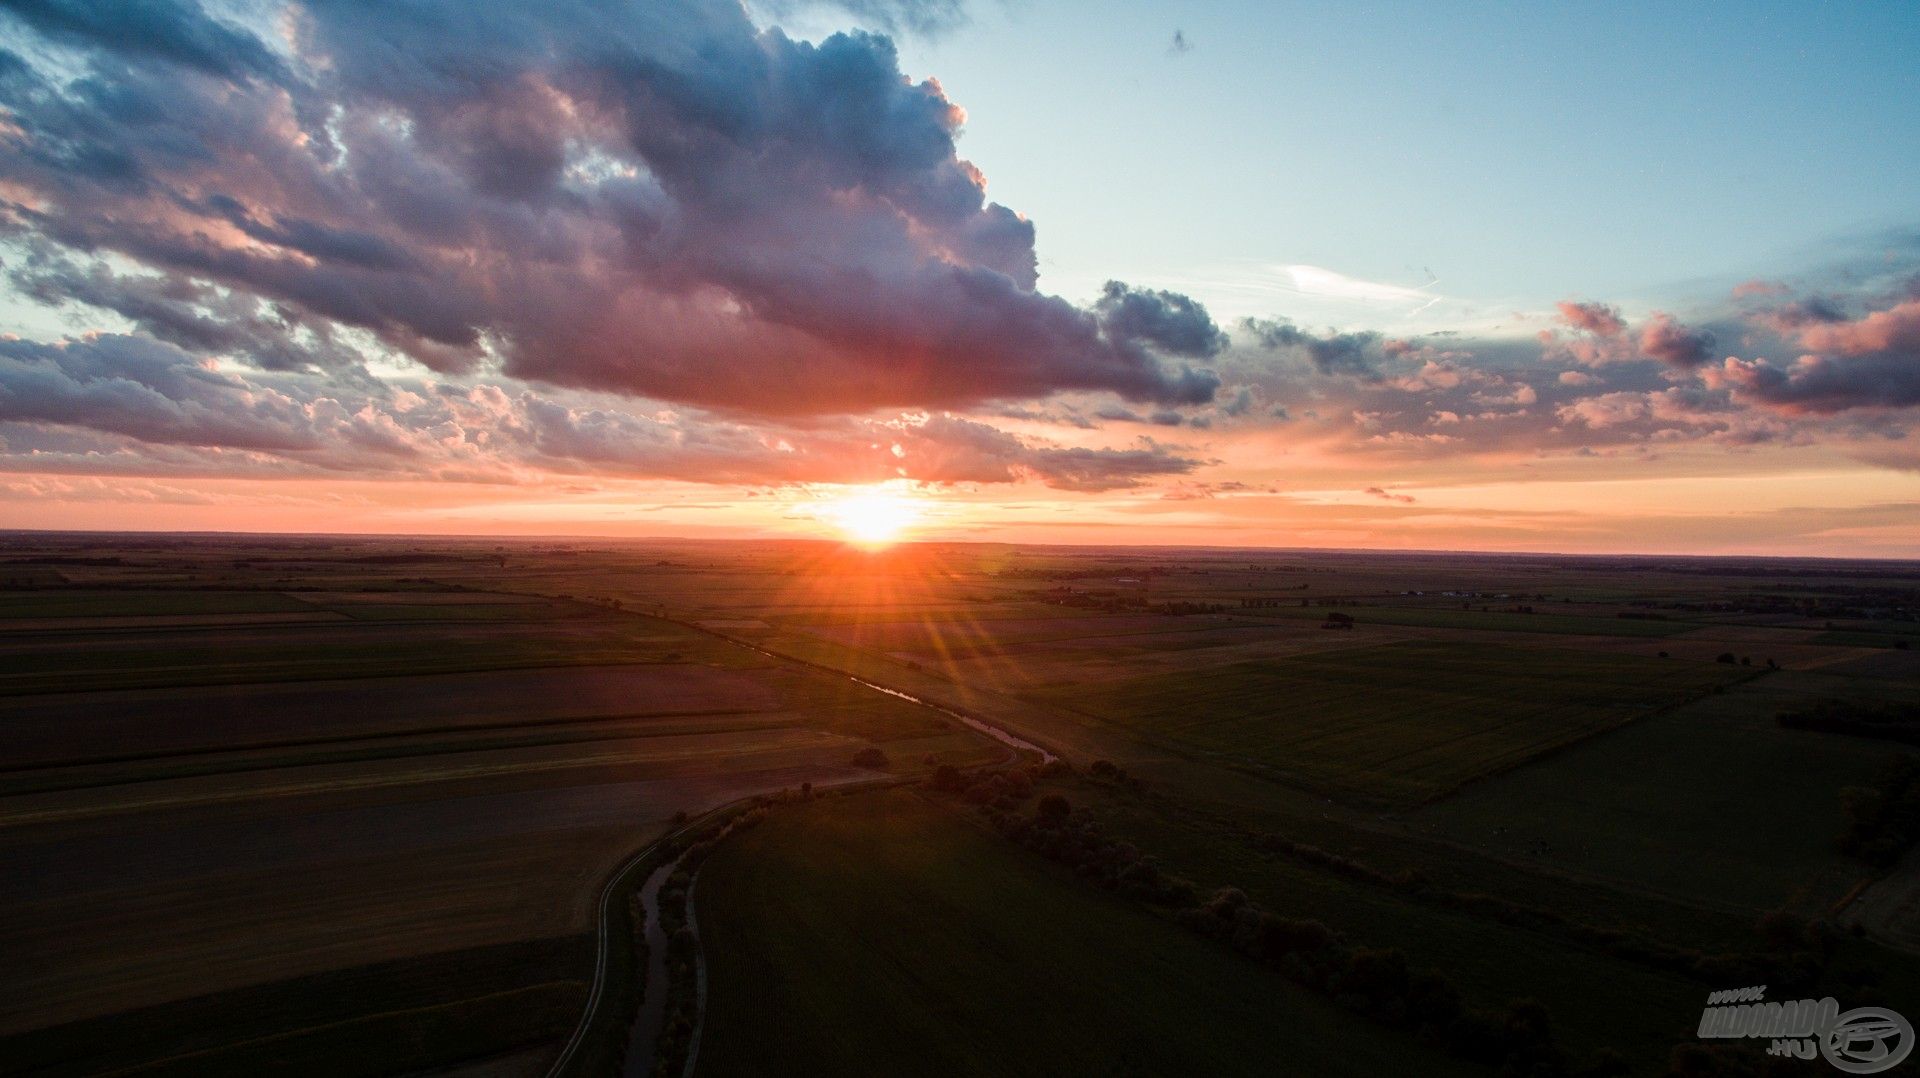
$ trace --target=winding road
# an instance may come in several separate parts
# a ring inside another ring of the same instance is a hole
[[[603,886],[599,898],[598,938],[594,974],[586,1006],[571,1036],[547,1072],[547,1078],[565,1076],[580,1051],[604,1001],[611,942],[613,903],[622,880],[662,843],[699,825],[698,820],[654,841],[624,861]],[[646,932],[649,944],[648,978],[643,990],[642,1024],[652,1005],[660,1008],[650,1032],[636,1027],[630,1041],[626,1074],[639,1074],[650,1068],[651,1047],[664,1011],[664,992],[656,989],[665,976],[665,940],[659,929],[657,890],[678,863],[678,858],[654,871],[643,886],[643,904],[647,918]],[[869,689],[937,711],[1015,750],[1038,754],[1044,763],[1059,759],[1055,753],[992,724],[901,691],[879,685],[840,671],[771,652],[722,634],[711,633],[749,650],[780,661],[797,662],[833,672]],[[686,1075],[692,1075],[699,1048],[699,1030],[705,1011],[706,982],[704,960],[697,959],[698,1005],[695,1032],[689,1048]],[[646,1063],[636,1064],[632,1056],[636,1050],[646,1050]],[[691,887],[688,899],[688,924],[694,923]],[[645,887],[653,890],[653,904],[646,905]],[[844,785],[864,780],[848,779],[822,785]]]

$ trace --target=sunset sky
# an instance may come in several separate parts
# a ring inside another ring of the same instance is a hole
[[[474,11],[468,0],[262,2],[0,0],[0,527],[728,537],[844,535],[879,517],[913,538],[1048,542],[1920,556],[1920,7],[1907,4],[1481,5],[847,0],[843,3],[553,0]]]

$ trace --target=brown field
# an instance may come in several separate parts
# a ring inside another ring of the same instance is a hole
[[[236,791],[217,802],[187,798],[148,805],[142,817],[48,814],[0,821],[0,878],[10,915],[0,926],[0,946],[16,963],[0,1031],[16,1031],[317,971],[519,939],[555,937],[585,931],[596,884],[624,855],[664,830],[674,811],[696,812],[759,792],[863,777],[844,763],[857,743],[803,731],[777,731],[758,737],[669,738],[653,759],[642,748],[617,761],[580,760],[574,770],[501,771],[545,784],[501,792],[485,773],[394,775],[363,785],[335,772],[299,790]]]
[[[699,666],[651,664],[631,666],[493,671],[463,674],[31,696],[0,700],[0,752],[13,769],[339,739],[378,737],[453,727],[462,729],[593,718],[771,711],[779,706],[779,695],[747,672]]]
[[[368,1024],[402,1000],[411,968],[443,963],[463,972],[431,995],[461,1015],[485,1015],[492,999],[526,998],[531,1026],[499,1023],[499,1037],[558,1036],[585,991],[599,887],[614,867],[687,814],[809,782],[823,786],[877,777],[849,763],[862,748],[881,744],[908,771],[924,756],[964,763],[998,759],[1000,751],[954,722],[827,674],[760,656],[677,624],[547,595],[426,589],[315,557],[298,592],[198,590],[190,574],[150,574],[125,592],[105,587],[121,571],[97,568],[87,590],[0,595],[0,952],[8,955],[0,1025],[34,1059],[74,1058],[159,1021],[184,1059],[214,1059],[261,1035],[324,1045],[339,1022]],[[512,1061],[509,1074],[541,1069],[549,1051],[504,1043],[472,1050]],[[284,999],[275,1017],[264,1020],[218,1002],[241,990]],[[344,976],[365,988],[373,1011],[357,1012],[314,986]],[[124,1046],[97,1058],[131,1060]]]

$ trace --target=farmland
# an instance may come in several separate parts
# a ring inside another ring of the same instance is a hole
[[[1466,780],[1514,766],[1527,758],[1719,687],[1736,675],[1726,666],[1544,648],[1517,648],[1449,643],[1402,643],[1333,651],[1186,673],[1123,680],[1096,690],[1062,687],[1044,694],[1055,703],[1106,718],[1181,747],[1275,772],[1308,787],[1391,803],[1407,803],[1445,793]]]
[[[1225,1075],[1270,1073],[1277,1059],[1310,1074],[1350,1068],[1358,1072],[1468,1073],[1407,1039],[1380,1039],[1360,1020],[1121,903],[1083,895],[1070,878],[1024,859],[955,817],[907,793],[832,798],[782,813],[723,848],[702,872],[703,931],[712,942],[714,994],[703,1060],[712,1073],[734,1075],[916,1071],[955,1075],[1196,1072]]]
[[[1555,1049],[1576,1065],[1618,1051],[1637,1072],[1660,1073],[1708,991],[1789,960],[1817,990],[1898,1007],[1920,984],[1911,861],[1888,877],[1836,848],[1848,802],[1901,747],[1875,738],[1781,727],[1777,713],[1819,701],[1920,702],[1920,576],[1899,564],[933,545],[873,552],[824,544],[11,535],[0,551],[0,888],[8,910],[0,1046],[28,1072],[87,1074],[117,1070],[542,1073],[586,1009],[598,951],[596,903],[616,868],[708,810],[754,803],[767,818],[715,845],[696,892],[710,996],[699,1074],[849,1069],[850,1060],[931,1061],[932,1072],[1262,1072],[1280,1058],[1320,1074],[1471,1067],[1192,931],[1177,905],[1142,905],[1003,837],[1046,796],[1190,887],[1194,903],[1230,888],[1263,910],[1439,972],[1476,1014],[1533,998],[1552,1015]],[[946,765],[971,782],[1011,766],[1033,788],[969,798],[897,789],[818,797],[831,786],[918,783]],[[856,684],[848,674],[990,724],[1062,757],[1046,770],[936,710]],[[1813,954],[1755,932],[1772,911],[1851,928]]]
[[[0,950],[10,955],[0,1025],[8,1059],[27,1069],[80,1074],[138,1064],[192,1073],[273,1065],[347,1073],[335,1062],[350,1045],[364,1073],[492,1059],[535,1069],[577,1020],[593,963],[593,897],[615,864],[690,813],[781,788],[870,780],[878,773],[850,762],[862,749],[880,745],[909,773],[927,756],[966,764],[1000,757],[985,741],[934,714],[812,670],[778,662],[682,626],[579,601],[420,583],[414,563],[386,569],[357,551],[262,573],[220,558],[220,586],[159,566],[75,570],[121,578],[0,597],[0,840]]]

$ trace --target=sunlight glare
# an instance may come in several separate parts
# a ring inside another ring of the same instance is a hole
[[[923,516],[922,510],[912,497],[899,490],[885,487],[871,487],[851,491],[832,500],[823,510],[822,516],[835,525],[851,541],[866,546],[884,546],[896,541]]]

